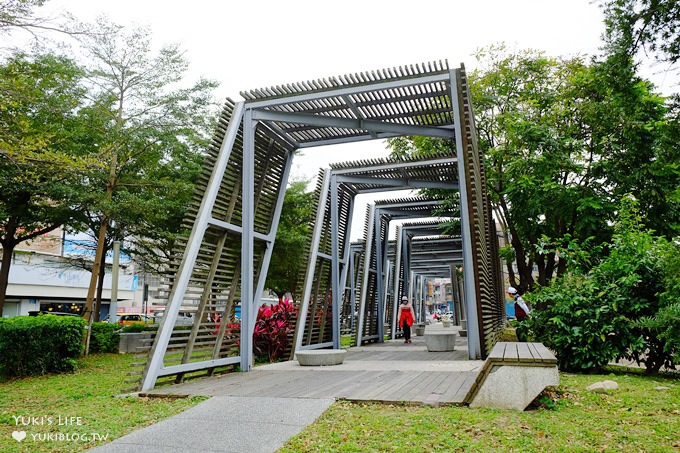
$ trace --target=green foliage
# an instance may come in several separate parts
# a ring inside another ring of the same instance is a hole
[[[83,131],[77,111],[84,101],[84,92],[81,82],[83,72],[68,59],[50,55],[29,55],[17,52],[0,65],[0,245],[7,256],[0,270],[0,315],[3,308],[11,255],[17,244],[35,238],[79,217],[78,210],[85,189],[82,183],[84,174],[98,165],[93,160],[81,154],[79,145]]]
[[[299,298],[298,277],[307,264],[304,260],[306,249],[309,245],[309,239],[311,235],[310,226],[313,220],[314,192],[307,192],[307,181],[295,181],[289,185],[286,191],[272,256],[265,286],[275,292],[281,300],[286,293],[290,293],[295,301]]]
[[[122,333],[130,333],[149,332],[153,332],[158,330],[158,325],[139,323],[133,323],[123,327],[120,331]],[[175,329],[179,329],[181,327],[188,327],[186,326],[176,326]]]
[[[89,353],[113,353],[118,352],[119,340],[119,329],[118,325],[101,322],[96,322],[91,325],[91,334],[89,348]]]
[[[664,359],[669,360],[676,364],[680,364],[680,246],[676,243],[670,243],[664,248],[660,266],[662,270],[661,280],[662,278],[663,291],[658,295],[660,308],[656,314],[640,318],[635,325],[643,331],[648,333],[649,337],[659,342],[658,348],[662,349]]]
[[[19,376],[40,375],[55,372],[59,373],[73,371],[76,367],[76,361],[82,350],[83,337],[85,322],[80,317],[44,315],[33,317],[0,318],[0,375],[9,376]]]
[[[675,63],[680,59],[680,4],[675,0],[606,0],[602,2],[605,15],[605,23],[607,27],[606,40],[611,52],[623,50],[634,56],[639,50],[644,49],[645,53],[655,53],[657,60]]]
[[[624,358],[644,363],[648,373],[657,373],[662,366],[673,367],[677,360],[680,342],[679,321],[675,316],[680,295],[678,280],[680,246],[641,229],[639,216],[632,207],[624,207],[609,249],[609,254],[591,269],[577,268],[550,286],[540,288],[526,297],[541,309],[535,310],[528,324],[535,338],[555,350],[562,370],[598,370],[614,359]]]

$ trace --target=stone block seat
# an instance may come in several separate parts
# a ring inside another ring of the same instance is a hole
[[[497,342],[485,361],[481,371],[471,389],[464,400],[472,407],[524,410],[546,387],[559,385],[559,375],[556,357],[541,343],[509,342]]]
[[[448,328],[442,328],[440,329],[434,329],[430,330],[426,329],[424,333],[424,337],[428,352],[453,351],[455,347],[456,337],[457,335],[455,330]]]
[[[298,362],[302,366],[329,366],[343,364],[347,351],[343,349],[316,349],[314,350],[304,350],[296,352],[295,356]]]

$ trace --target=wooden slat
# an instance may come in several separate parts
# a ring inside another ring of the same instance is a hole
[[[503,342],[499,342],[494,345],[494,346],[489,355],[488,358],[489,359],[493,361],[500,361],[504,360],[506,344],[508,343]]]
[[[520,362],[534,362],[536,359],[533,353],[532,354],[532,349],[530,343],[517,343],[517,347],[518,357]]]
[[[550,350],[541,343],[531,343],[532,347],[535,348],[536,357],[540,357],[540,360],[545,363],[552,364],[557,363],[557,359]]]
[[[519,343],[515,343],[508,342],[506,345],[504,357],[504,362],[519,362],[519,357],[517,345]]]

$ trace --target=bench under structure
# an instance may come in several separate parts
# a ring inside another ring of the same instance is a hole
[[[315,350],[302,350],[295,353],[295,356],[298,362],[302,366],[328,366],[343,364],[347,350],[341,349],[317,349]]]
[[[559,375],[556,357],[541,343],[509,342],[499,342],[494,347],[484,363],[483,367],[465,400],[472,407],[524,410],[546,387],[559,385]]]
[[[455,351],[456,331],[450,328],[443,328],[441,329],[430,329],[432,330],[425,329],[424,336],[425,341],[428,352]]]

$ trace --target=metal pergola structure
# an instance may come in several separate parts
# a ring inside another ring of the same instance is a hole
[[[359,301],[361,306],[358,324],[360,333],[366,322],[363,316],[366,297],[376,301],[376,292],[385,286],[376,284],[376,272],[371,273],[369,269],[375,269],[375,251],[381,247],[376,241],[376,233],[383,241],[387,239],[386,223],[379,221],[377,227],[372,220],[373,208],[368,210],[365,229],[364,249],[359,262],[350,274],[351,257],[350,244],[346,241],[350,234],[350,221],[354,207],[355,197],[359,194],[408,189],[434,188],[442,190],[458,190],[456,159],[441,152],[426,157],[414,158],[380,159],[334,164],[319,175],[316,192],[317,196],[316,213],[307,259],[309,265],[301,283],[303,290],[293,346],[293,350],[339,347],[340,336],[339,329],[332,327],[340,325],[340,313],[349,272],[356,289],[360,289]],[[442,202],[420,199],[408,208],[412,215],[420,217],[432,215],[434,207]],[[409,202],[390,200],[392,204],[404,204]],[[377,314],[370,317],[375,324],[379,318]],[[329,312],[337,318],[323,316]],[[307,322],[313,315],[315,323]],[[337,298],[331,297],[334,293],[342,296]],[[374,233],[375,226],[380,230]]]
[[[388,234],[391,221],[396,220],[432,217],[436,217],[442,209],[444,199],[429,199],[418,197],[409,199],[397,199],[377,201],[369,207],[369,211],[364,240],[367,245],[367,251],[365,255],[363,268],[364,276],[360,302],[359,318],[356,342],[361,345],[364,340],[373,340],[381,342],[388,333],[384,332],[385,321],[391,317],[396,316],[396,303],[401,295],[410,294],[409,290],[408,279],[402,281],[407,284],[391,292],[389,283],[394,280],[393,273],[389,271],[388,256]],[[366,329],[366,320],[371,314],[375,314],[377,320],[371,328]],[[393,336],[396,323],[390,323],[390,336]]]
[[[400,188],[413,187],[412,180],[435,186],[457,184],[460,194],[466,294],[476,305],[476,320],[469,319],[468,327],[478,324],[477,337],[471,327],[469,339],[475,346],[470,355],[483,358],[490,349],[502,319],[501,291],[494,270],[493,244],[488,241],[493,225],[485,191],[484,174],[476,144],[474,123],[464,67],[450,69],[445,61],[333,77],[242,92],[243,102],[227,100],[197,186],[195,197],[185,221],[191,233],[180,246],[176,261],[169,271],[168,296],[165,313],[141,374],[141,390],[152,389],[160,378],[180,381],[186,374],[235,366],[246,372],[253,366],[253,329],[271,255],[294,151],[303,148],[400,136],[426,136],[450,140],[452,151],[409,159],[387,162],[367,163],[358,175],[356,168],[334,167],[327,186],[329,203],[316,211],[329,215],[328,230],[317,233],[331,241],[326,249],[333,265],[317,270],[318,281],[330,281],[331,323],[331,345],[339,347],[339,303],[341,292],[341,272],[345,272],[348,250],[348,224],[351,219],[352,191],[384,190],[389,185]],[[178,313],[187,305],[195,310],[192,327],[177,326]],[[237,305],[241,308],[241,325],[233,322]]]
[[[435,278],[451,278],[455,275],[453,270],[455,266],[462,263],[462,239],[457,231],[449,231],[451,226],[445,227],[438,221],[421,222],[407,222],[396,228],[396,249],[394,271],[394,292],[407,292],[414,301],[414,305],[418,305],[417,315],[421,317],[424,310],[424,300],[421,300],[419,293],[413,289],[406,291],[402,289],[407,281],[411,286],[416,286],[416,280],[422,277]],[[396,317],[392,321],[396,326]]]

